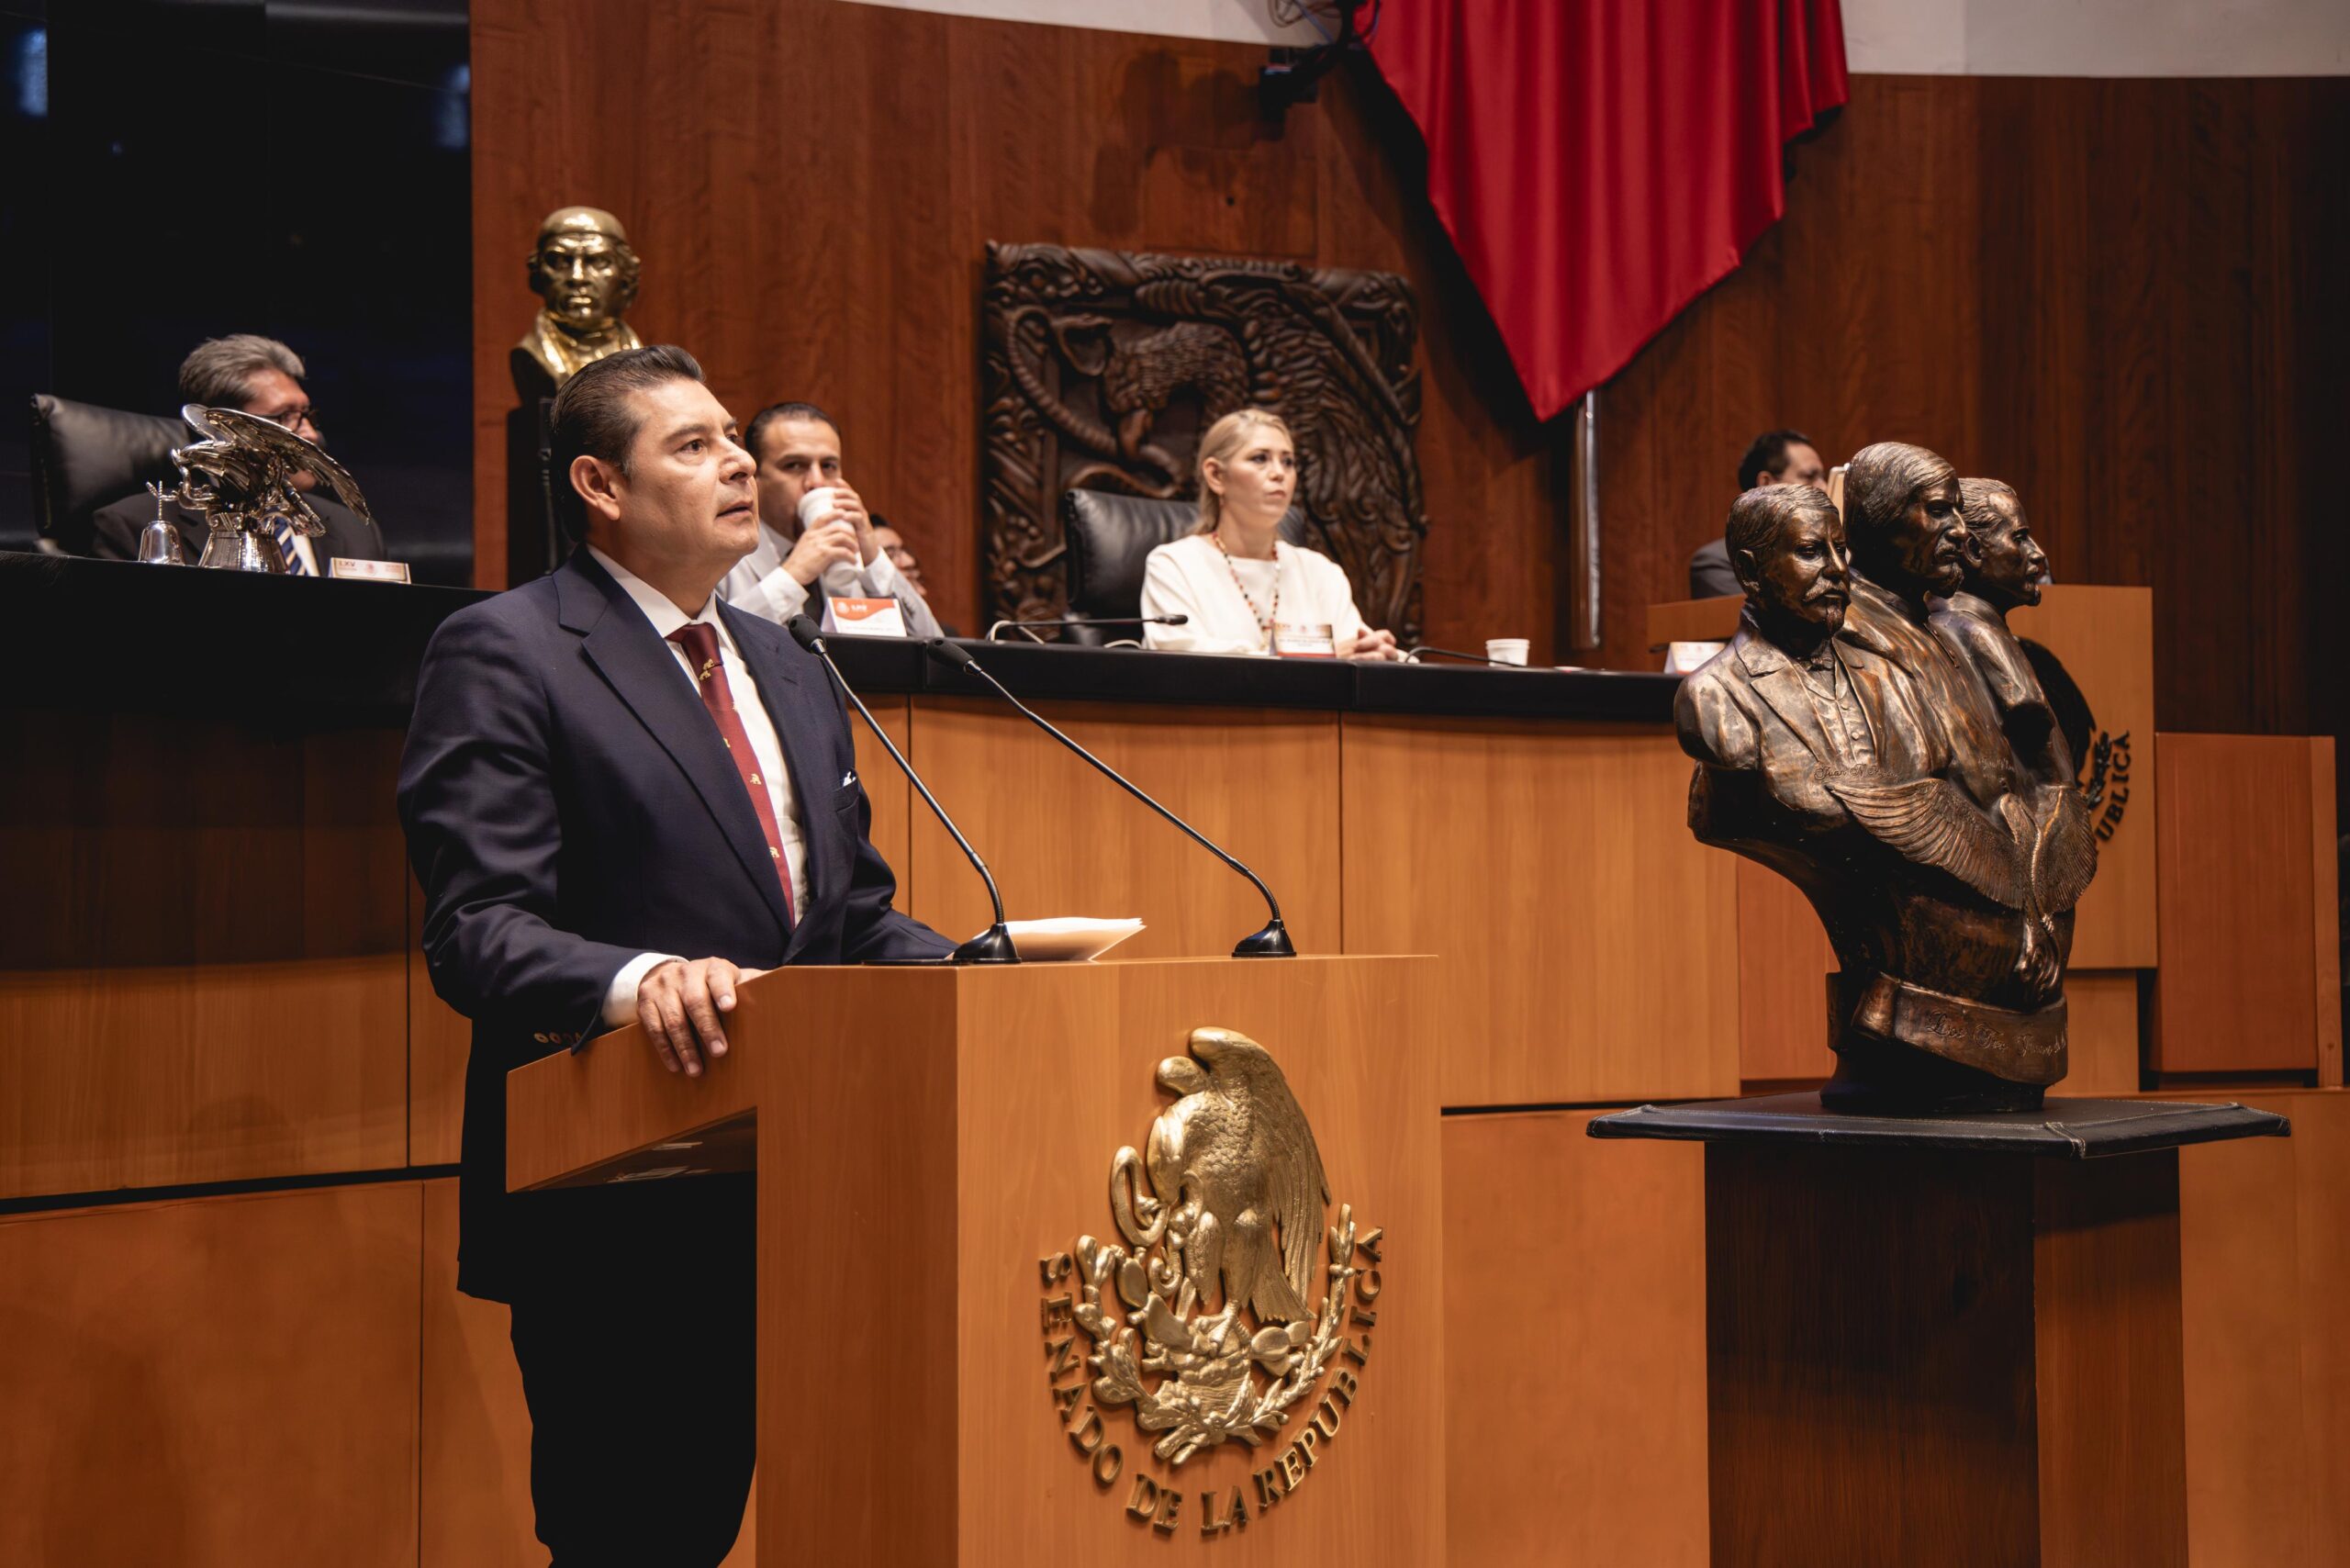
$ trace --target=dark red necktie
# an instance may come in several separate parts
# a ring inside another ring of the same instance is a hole
[[[758,770],[760,764],[733,699],[722,660],[716,629],[707,622],[688,622],[667,636],[688,655],[700,699],[713,720],[749,798],[782,888],[788,918],[796,923],[789,866],[784,857],[781,836],[771,797]]]

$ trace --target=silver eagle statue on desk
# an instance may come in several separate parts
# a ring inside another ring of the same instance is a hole
[[[311,475],[361,518],[373,521],[372,512],[352,476],[317,444],[270,420],[236,410],[189,404],[181,409],[182,418],[202,439],[170,453],[181,477],[175,489],[154,487],[159,502],[168,498],[205,518],[208,532],[199,566],[284,575],[288,568],[275,532],[281,522],[296,534],[316,539],[325,532],[325,522],[304,498],[295,480],[303,472]]]

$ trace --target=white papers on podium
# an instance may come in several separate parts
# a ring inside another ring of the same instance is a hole
[[[822,628],[823,634],[903,637],[907,635],[900,605],[894,598],[867,599],[827,596]]]
[[[1022,961],[1086,961],[1096,958],[1145,928],[1139,918],[1106,919],[1081,917],[1059,917],[1048,919],[1006,922],[1006,927]]]

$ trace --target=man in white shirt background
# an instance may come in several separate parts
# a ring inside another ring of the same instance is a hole
[[[943,634],[918,587],[899,572],[858,493],[843,481],[842,437],[831,416],[811,403],[786,400],[759,410],[743,433],[742,443],[755,460],[759,532],[755,544],[729,574],[719,590],[727,602],[781,624],[802,611],[821,622],[823,597],[896,599],[909,635],[919,638]],[[802,527],[800,510],[804,497],[820,489],[831,492],[830,507]]]

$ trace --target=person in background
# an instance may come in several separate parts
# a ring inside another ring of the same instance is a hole
[[[881,546],[883,554],[897,569],[901,578],[927,602],[927,588],[919,561],[899,529],[879,514],[871,514],[874,536]],[[938,623],[943,635],[951,637],[961,635],[956,628],[942,622]]]
[[[822,620],[822,597],[897,599],[910,636],[920,638],[944,634],[918,588],[903,577],[883,546],[860,496],[842,480],[841,436],[833,417],[811,403],[788,401],[770,405],[754,416],[742,439],[755,462],[759,527],[757,543],[726,577],[719,591],[726,601],[779,624],[804,611]],[[833,490],[831,510],[801,527],[799,510],[803,496],[821,488]]]
[[[1200,440],[1200,520],[1191,534],[1154,549],[1147,561],[1139,613],[1146,617],[1184,614],[1183,626],[1146,625],[1146,647],[1203,653],[1271,655],[1275,626],[1329,626],[1337,656],[1391,660],[1402,658],[1393,633],[1368,627],[1359,612],[1345,571],[1317,551],[1281,543],[1278,530],[1296,491],[1297,467],[1293,440],[1284,421],[1268,410],[1244,408],[1219,419]]]
[[[1758,487],[1780,485],[1804,485],[1826,487],[1828,470],[1813,442],[1799,431],[1783,429],[1766,431],[1753,439],[1741,461],[1738,474],[1740,496]],[[1698,599],[1736,595],[1743,591],[1721,537],[1707,540],[1691,555],[1688,567],[1690,597]]]
[[[205,341],[183,361],[177,380],[180,403],[233,409],[265,419],[323,448],[315,409],[301,382],[307,372],[302,360],[285,342],[254,334],[235,334]],[[292,481],[325,524],[326,532],[315,539],[286,532],[288,574],[323,577],[332,558],[375,560],[386,558],[378,526],[315,490],[316,476],[304,471]],[[107,559],[136,560],[140,533],[158,516],[158,501],[143,491],[99,509],[94,515],[93,555]],[[200,559],[209,531],[203,515],[168,501],[161,503],[162,516],[174,524],[188,563]]]

